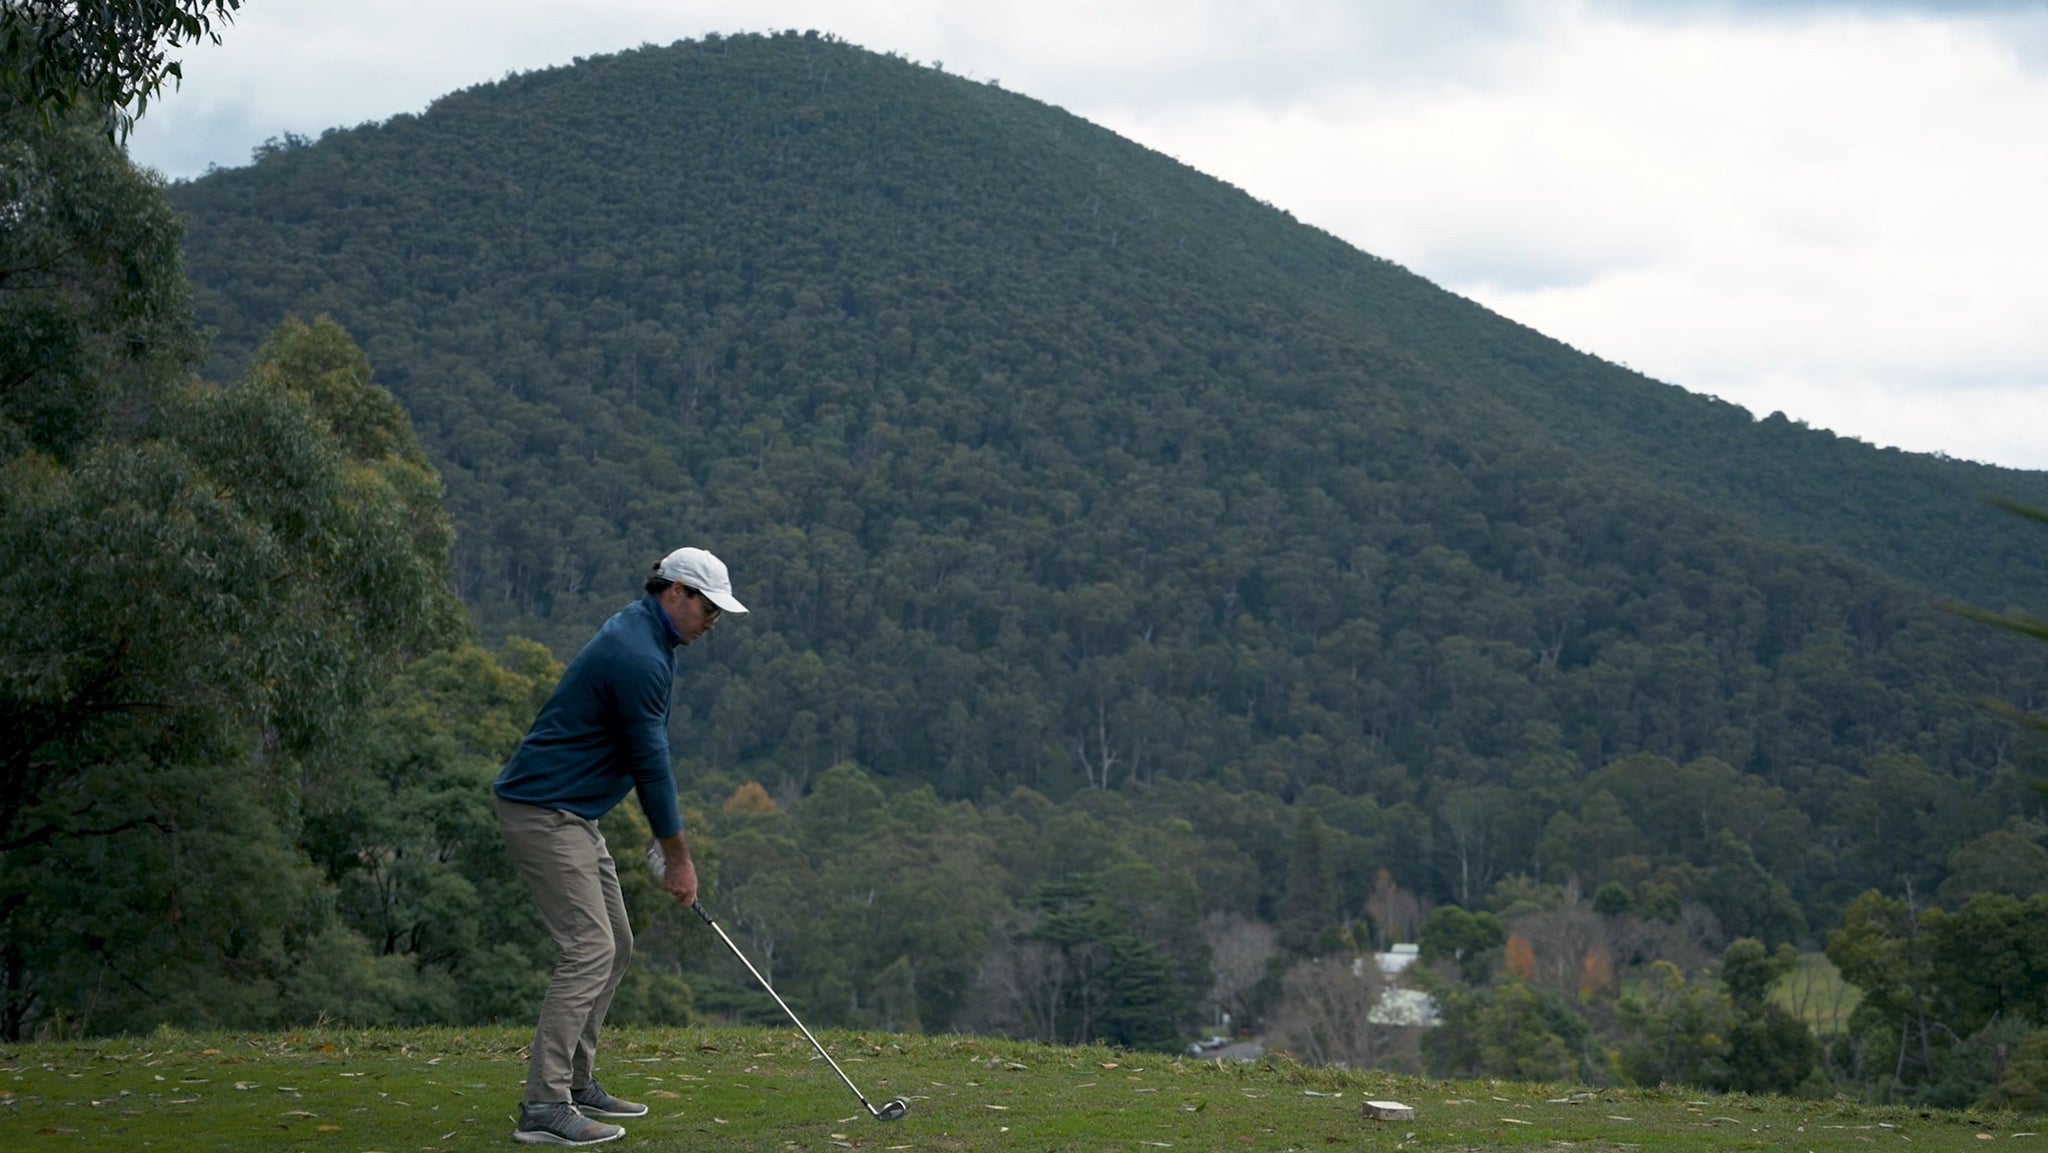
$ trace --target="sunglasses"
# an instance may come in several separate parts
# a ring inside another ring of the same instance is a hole
[[[707,625],[712,624],[720,619],[724,610],[698,590],[690,589],[690,594],[702,604],[704,612],[704,618]]]

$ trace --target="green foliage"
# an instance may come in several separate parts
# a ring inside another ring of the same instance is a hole
[[[1634,898],[1626,886],[1611,881],[1602,885],[1595,894],[1592,902],[1594,910],[1602,916],[1613,917],[1625,915],[1633,911],[1635,904]]]
[[[1804,917],[1786,885],[1761,867],[1749,847],[1725,829],[1717,833],[1708,850],[1709,866],[1697,889],[1698,900],[1717,916],[1730,933],[1763,938],[1767,942],[1784,945],[1801,937],[1807,932]]]
[[[50,131],[22,108],[0,108],[0,283],[0,463],[37,451],[68,463],[86,446],[147,413],[147,406],[194,365],[201,349],[192,328],[188,289],[179,270],[179,227],[158,179],[129,165],[117,147],[70,117]]]
[[[1797,965],[1799,957],[1797,950],[1788,945],[1781,945],[1775,953],[1767,950],[1763,942],[1753,938],[1744,938],[1731,943],[1723,954],[1720,975],[1722,985],[1735,1009],[1746,1012],[1759,1011],[1766,1003],[1771,989]]]
[[[2048,1114],[2048,1029],[2028,1034],[2011,1052],[2001,1079],[1986,1099],[1987,1105],[2036,1114]]]
[[[1466,980],[1475,986],[1485,983],[1505,941],[1505,932],[1498,917],[1488,910],[1472,913],[1452,904],[1434,910],[1423,924],[1420,943],[1421,958],[1426,964],[1449,960],[1457,963]]]
[[[1914,1100],[1971,1101],[1997,1084],[1996,1069],[1986,1063],[1990,1045],[2014,1041],[2010,1035],[1967,1049],[1963,1041],[2001,1023],[2048,1020],[2048,893],[2024,899],[1997,893],[1977,894],[1953,912],[1924,908],[1870,891],[1849,904],[1841,928],[1829,934],[1828,955],[1865,994],[1849,1023],[1851,1032],[1882,1067],[1863,1072],[1882,1094]],[[1977,1071],[1953,1068],[1959,1059]]]
[[[166,80],[182,80],[181,64],[168,58],[165,50],[205,40],[221,42],[215,25],[230,22],[243,0],[12,0],[0,9],[0,100],[39,112],[52,119],[76,108],[122,110],[121,132],[141,114]]]
[[[1688,982],[1679,967],[1661,960],[1652,964],[1639,991],[1620,1000],[1619,1017],[1631,1036],[1618,1052],[1618,1065],[1627,1078],[1638,1085],[1691,1084],[1704,1086],[1725,1083],[1728,1075],[1728,1033],[1732,1023],[1728,998],[1706,983]]]
[[[1948,861],[1950,872],[1938,891],[1943,903],[1953,908],[1979,893],[2002,893],[2023,899],[2048,890],[2048,850],[2042,847],[2040,825],[2024,831],[2005,829],[1993,830],[1957,850]]]
[[[156,184],[134,173],[106,141],[67,122],[46,131],[17,109],[5,113],[12,211],[25,227],[5,232],[21,286],[0,311],[0,745],[0,1036],[14,1037],[61,1020],[96,1029],[146,1028],[163,1021],[251,1024],[301,1018],[383,999],[393,973],[365,959],[333,921],[331,895],[295,843],[337,744],[405,655],[442,644],[463,625],[448,583],[449,530],[436,477],[392,399],[369,383],[359,354],[332,322],[281,328],[238,387],[206,387],[185,377],[194,345],[177,265],[175,224]],[[371,411],[382,413],[376,439],[336,433]]]
[[[1715,1087],[1750,1093],[1793,1094],[1815,1079],[1822,1049],[1807,1024],[1770,999],[1770,991],[1799,964],[1799,953],[1792,945],[1782,943],[1774,953],[1767,951],[1762,941],[1746,937],[1733,942],[1722,956],[1720,977],[1732,1011],[1728,1034],[1727,1079]]]
[[[1288,871],[1280,905],[1278,926],[1282,947],[1300,956],[1315,955],[1334,951],[1339,943],[1334,938],[1340,921],[1339,896],[1328,855],[1327,834],[1320,816],[1306,808],[1298,815],[1288,854]]]
[[[533,642],[511,642],[496,656],[472,645],[430,654],[412,663],[386,688],[346,758],[334,758],[306,798],[307,818],[299,841],[333,888],[339,919],[362,941],[370,957],[390,960],[410,987],[376,1009],[345,1016],[339,1005],[324,1010],[340,1019],[379,1023],[452,1023],[517,1018],[530,1012],[546,982],[548,935],[503,850],[489,795],[490,783],[559,676],[560,666]]]
[[[1621,999],[1617,1014],[1628,1036],[1616,1054],[1618,1068],[1638,1085],[1685,1084],[1725,1091],[1785,1094],[1812,1092],[1825,1083],[1818,1070],[1822,1049],[1808,1025],[1769,998],[1772,988],[1799,963],[1799,953],[1787,946],[1773,953],[1753,937],[1734,941],[1721,956],[1719,989],[1705,981],[1689,981],[1676,966],[1661,960],[1651,965],[1641,985]]]
[[[1064,1019],[1077,1039],[1097,1038],[1127,1047],[1174,1050],[1180,1024],[1191,1007],[1190,991],[1176,986],[1172,969],[1158,949],[1135,933],[1123,917],[1123,900],[1104,876],[1042,886],[1032,900],[1041,915],[1030,937],[1054,949],[1052,960],[1075,978],[1048,1009],[1047,1022],[1054,1027]]]
[[[1912,1097],[1918,1102],[1931,1107],[1965,1109],[1982,1103],[1995,1107],[2010,1100],[2008,1107],[2020,1107],[2017,1102],[2029,1099],[2031,1075],[2022,1056],[2016,1071],[2014,1058],[2022,1053],[2026,1040],[2036,1032],[2036,1027],[2019,1017],[1992,1021],[1972,1034],[1955,1039],[1943,1062],[1939,1076],[1917,1087]]]
[[[1998,613],[1967,605],[1952,605],[1950,610],[1960,615],[2036,641],[2048,640],[2048,622],[2031,613],[2014,611]],[[1987,700],[1987,704],[1995,711],[2038,732],[2048,732],[2048,717],[2019,707],[2006,700]],[[1991,497],[1986,501],[1993,506],[2039,524],[2048,524],[2048,509],[2001,497]],[[2048,778],[2036,778],[2029,783],[2036,792],[2048,795]]]
[[[1481,1076],[1540,1081],[1585,1080],[1596,1077],[1597,1062],[1591,1051],[1592,1033],[1586,1022],[1554,993],[1536,990],[1520,980],[1510,979],[1484,989],[1450,991],[1442,1000],[1442,1024],[1424,1035],[1421,1046],[1427,1069],[1435,1077]]]
[[[459,617],[445,586],[447,528],[433,499],[432,473],[417,461],[349,457],[311,404],[283,377],[224,390],[188,387],[171,394],[137,438],[96,442],[65,465],[35,453],[5,465],[0,523],[2,601],[35,610],[5,614],[0,709],[10,729],[8,790],[0,810],[0,904],[8,908],[5,960],[16,976],[5,1022],[12,1034],[55,1006],[79,1006],[105,1024],[148,1025],[158,1020],[264,1021],[265,997],[236,985],[280,981],[287,953],[315,950],[324,899],[289,846],[321,761],[401,655],[445,637]],[[32,926],[88,918],[86,958],[75,954],[72,936],[37,933]]]

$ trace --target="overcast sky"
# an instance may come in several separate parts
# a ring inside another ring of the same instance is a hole
[[[594,54],[718,33],[813,28],[1052,102],[1209,173],[1549,335],[1662,380],[1880,444],[2034,469],[2048,468],[2048,0],[612,0],[249,0],[220,45],[185,50],[185,86],[153,105],[130,141],[134,157],[176,178],[243,163],[262,140],[414,112],[459,87]]]

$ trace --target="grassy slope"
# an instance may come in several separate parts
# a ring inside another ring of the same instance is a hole
[[[1092,1048],[1056,1048],[975,1038],[834,1034],[822,1038],[872,1100],[907,1096],[912,1114],[893,1126],[865,1119],[850,1095],[794,1031],[691,1029],[615,1030],[601,1072],[611,1089],[655,1108],[612,1148],[786,1151],[791,1149],[964,1150],[1307,1150],[1338,1146],[1416,1149],[1763,1149],[1858,1150],[1872,1144],[1944,1149],[2048,1145],[2010,1116],[1953,1114],[1764,1098],[1704,1098],[1677,1092],[1458,1082],[1304,1068],[1284,1063],[1232,1066]],[[21,1046],[0,1050],[0,1149],[310,1150],[399,1151],[509,1147],[510,1114],[523,1080],[522,1031],[493,1029],[155,1037]],[[1416,1121],[1390,1124],[1361,1120],[1361,1100],[1396,1098],[1417,1108]]]

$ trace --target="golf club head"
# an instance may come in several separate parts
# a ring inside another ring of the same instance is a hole
[[[907,1103],[901,1098],[888,1101],[877,1109],[872,1110],[875,1119],[885,1121],[893,1121],[902,1119],[907,1114]]]

